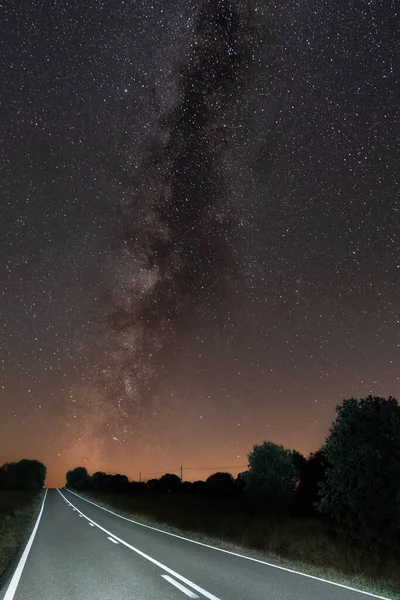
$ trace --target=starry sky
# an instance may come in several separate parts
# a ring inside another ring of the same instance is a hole
[[[371,394],[400,397],[400,225],[398,127],[399,82],[394,63],[399,51],[398,16],[395,0],[330,1],[270,0],[88,0],[83,3],[66,0],[14,1],[1,5],[0,66],[0,182],[1,196],[0,327],[0,463],[34,457],[48,465],[48,486],[63,485],[66,470],[78,466],[146,479],[184,466],[184,478],[194,480],[224,467],[234,473],[243,470],[253,444],[268,440],[308,453],[321,447],[341,399]]]

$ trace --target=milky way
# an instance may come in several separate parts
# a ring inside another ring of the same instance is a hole
[[[107,337],[107,344],[114,349],[108,371],[107,389],[118,401],[124,415],[127,405],[133,404],[140,417],[144,407],[151,403],[152,383],[164,372],[169,353],[183,351],[172,344],[182,330],[187,331],[191,326],[191,315],[203,307],[221,306],[225,281],[233,276],[234,263],[231,246],[236,240],[234,208],[230,202],[229,183],[223,175],[223,159],[230,141],[230,123],[234,109],[241,96],[241,88],[249,77],[253,65],[256,36],[255,28],[251,27],[245,6],[213,0],[204,3],[198,16],[185,58],[176,70],[175,104],[162,116],[151,147],[135,180],[136,188],[133,202],[123,210],[124,233],[121,252],[115,266],[117,284],[112,294],[114,310],[110,318],[115,341]]]

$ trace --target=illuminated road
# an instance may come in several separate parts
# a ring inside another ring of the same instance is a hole
[[[21,559],[0,592],[0,600],[182,600],[186,598],[216,600],[358,600],[367,599],[370,595],[343,587],[254,560],[223,551],[151,528],[139,525],[101,508],[68,491],[49,490],[43,506],[43,510]]]

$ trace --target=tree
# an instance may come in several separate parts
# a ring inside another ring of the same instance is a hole
[[[193,482],[192,487],[192,492],[194,496],[203,496],[206,492],[207,487],[205,482],[201,480],[198,480]]]
[[[233,493],[235,488],[234,480],[231,474],[226,472],[216,472],[208,477],[206,481],[207,489],[209,494],[215,497],[223,497],[229,495]]]
[[[306,467],[307,463],[307,460],[299,451],[295,450],[291,450],[291,455],[294,466],[298,475],[298,479],[300,480],[302,473]]]
[[[125,475],[118,474],[110,476],[110,491],[118,493],[127,492],[129,488],[129,481],[127,476]]]
[[[90,487],[94,489],[94,490],[103,491],[105,490],[106,484],[107,476],[105,472],[97,471],[90,477]]]
[[[86,467],[77,467],[68,471],[66,475],[66,483],[68,487],[82,489],[88,488],[90,480]]]
[[[0,488],[5,489],[16,489],[34,491],[43,488],[46,476],[46,468],[44,464],[37,460],[23,459],[20,462],[6,463],[0,468]]]
[[[148,480],[145,485],[146,485],[146,490],[153,492],[154,492],[158,491],[159,487],[159,480],[154,478],[149,480]]]
[[[235,487],[238,492],[243,492],[245,486],[246,476],[246,472],[239,472],[235,481]]]
[[[309,455],[300,469],[300,481],[296,491],[295,507],[298,514],[311,516],[316,514],[316,510],[315,504],[319,499],[318,495],[319,489],[319,484],[323,480],[325,472],[322,449],[318,451]]]
[[[338,523],[340,532],[346,541],[353,542],[368,548],[391,551],[399,548],[400,536],[400,407],[396,399],[369,396],[359,400],[352,398],[343,401],[342,405],[336,407],[337,416],[331,427],[323,452],[327,465],[325,478],[320,487],[320,500],[318,504],[318,510],[329,515]]]
[[[181,487],[181,480],[177,475],[173,474],[167,473],[160,478],[158,482],[158,487],[161,492],[170,492],[174,493],[180,491]]]
[[[265,442],[261,445],[255,445],[252,451],[248,454],[249,464],[249,470],[243,474],[245,481],[244,491],[250,505],[260,516],[285,514],[293,502],[298,477],[292,456],[292,451],[286,449],[282,446],[269,442]]]

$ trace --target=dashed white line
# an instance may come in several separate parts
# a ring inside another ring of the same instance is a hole
[[[192,588],[210,600],[221,600],[219,598],[191,581],[165,565],[157,560],[148,555],[107,530],[87,516],[78,509],[76,509],[83,517],[92,522],[101,530],[118,541],[120,543],[127,547],[136,553],[159,567],[164,571],[168,573]],[[57,489],[58,492],[63,498],[64,496],[59,489]]]
[[[93,523],[89,522],[89,525],[93,527],[95,526]]]
[[[178,582],[168,575],[162,575],[162,577],[181,591],[185,594],[190,598],[194,599],[198,599],[200,597],[199,596]]]
[[[116,544],[120,543],[113,538],[109,536],[106,538],[115,544]]]
[[[82,515],[80,513],[79,516],[80,517],[82,518]]]
[[[43,511],[45,502],[47,495],[47,488],[45,494],[42,504],[38,517],[29,539],[22,555],[11,580],[9,584],[8,588],[4,596],[3,600],[13,600],[17,587],[30,551],[33,542],[38,528]]]

